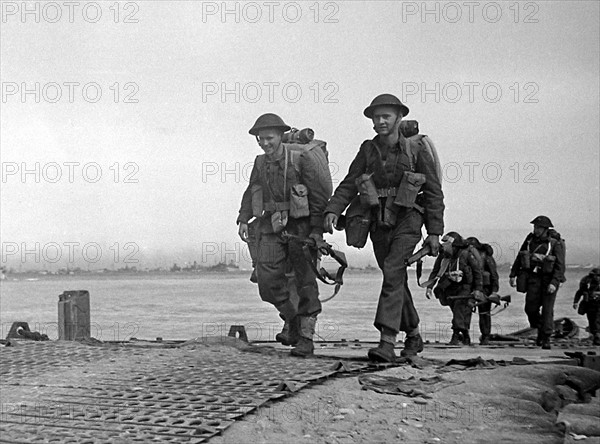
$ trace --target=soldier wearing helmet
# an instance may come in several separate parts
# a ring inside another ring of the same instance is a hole
[[[573,308],[578,309],[578,313],[587,315],[589,326],[589,331],[593,338],[593,345],[600,345],[600,269],[594,267],[590,273],[582,278],[580,282],[579,288],[575,295],[573,303]]]
[[[496,263],[493,257],[493,248],[488,244],[483,244],[475,237],[470,237],[465,240],[478,251],[481,260],[483,287],[483,292],[487,297],[493,293],[497,293],[499,289],[499,277]],[[478,306],[479,318],[479,326],[481,334],[480,345],[489,345],[491,330],[491,316],[492,302],[488,301]]]
[[[526,292],[525,310],[531,327],[538,330],[536,344],[545,349],[550,349],[550,338],[553,332],[553,311],[558,288],[561,283],[565,281],[565,248],[559,234],[552,229],[553,225],[549,218],[545,216],[538,216],[530,222],[533,226],[533,232],[527,236],[511,269],[510,276],[510,286],[517,287],[517,291]]]
[[[317,316],[321,311],[316,276],[305,257],[300,243],[286,239],[280,234],[284,231],[302,238],[311,237],[322,241],[323,227],[323,212],[331,195],[331,187],[328,191],[314,185],[316,172],[310,163],[297,161],[291,150],[282,143],[283,133],[291,129],[279,116],[272,114],[263,114],[248,132],[255,137],[264,153],[256,157],[247,188],[243,196],[237,220],[239,237],[245,242],[249,242],[250,250],[254,252],[256,277],[261,299],[275,306],[285,322],[283,330],[275,337],[282,344],[295,346],[291,353],[296,356],[307,356],[314,353],[313,336]],[[300,215],[290,204],[292,190],[302,190],[306,200],[303,211]],[[286,272],[289,265],[295,276],[295,284],[299,299],[297,306],[291,301]],[[254,218],[255,236],[249,240],[249,221]],[[312,256],[316,256],[316,251],[311,251]]]
[[[325,230],[331,233],[339,218],[349,204],[353,207],[357,197],[365,198],[370,225],[370,236],[378,265],[383,273],[383,284],[380,292],[374,325],[380,331],[380,342],[378,347],[369,350],[368,355],[370,359],[383,362],[393,362],[396,358],[394,350],[397,334],[401,331],[406,333],[405,346],[400,355],[408,357],[414,356],[423,350],[423,342],[419,332],[419,318],[408,287],[405,260],[410,257],[421,237],[421,229],[424,223],[428,233],[425,243],[431,247],[431,255],[437,255],[439,248],[439,236],[443,234],[443,215],[444,207],[441,180],[437,177],[435,161],[429,153],[417,146],[420,142],[405,138],[399,130],[401,120],[409,113],[409,109],[396,97],[390,94],[383,94],[376,97],[364,111],[364,115],[372,121],[377,137],[364,141],[350,166],[346,176],[337,188],[325,211]],[[411,157],[412,147],[417,152],[416,163]],[[374,190],[371,197],[366,194],[368,189]],[[371,184],[363,188],[363,183]]]
[[[457,232],[449,232],[442,239],[442,254],[438,255],[428,281],[430,283],[427,288],[426,298],[430,298],[432,293],[439,299],[441,304],[449,306],[453,314],[452,325],[453,333],[449,345],[471,345],[469,330],[472,314],[472,306],[470,301],[481,301],[485,298],[483,291],[483,266],[482,259],[478,251]],[[436,287],[432,292],[437,277],[439,277]]]

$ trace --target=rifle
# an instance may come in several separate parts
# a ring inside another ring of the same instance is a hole
[[[320,281],[328,285],[335,285],[334,292],[330,297],[321,300],[321,302],[327,302],[337,295],[343,282],[343,274],[348,265],[344,252],[334,249],[333,246],[322,240],[318,241],[309,237],[303,237],[283,232],[281,235],[284,240],[292,240],[303,244],[302,248],[305,258]],[[339,266],[335,277],[322,267],[318,271],[313,260],[309,249],[316,250],[322,254],[329,256],[338,262]]]
[[[477,307],[490,302],[498,306],[504,302],[503,308],[495,313],[496,314],[502,311],[508,307],[511,302],[511,295],[501,296],[496,293],[493,293],[488,296],[486,295],[482,298],[477,298],[472,295],[448,296],[447,297],[448,300],[456,300],[469,299],[468,304],[472,311],[475,312]]]
[[[412,255],[412,256],[405,260],[405,264],[407,267],[410,266],[416,262],[421,260],[424,257],[430,254],[431,253],[431,249],[428,243],[420,249]]]

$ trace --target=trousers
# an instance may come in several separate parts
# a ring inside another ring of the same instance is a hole
[[[379,297],[374,326],[381,331],[384,327],[397,333],[401,331],[408,332],[418,328],[420,319],[414,305],[411,293],[408,286],[408,278],[405,260],[411,256],[421,237],[421,228],[423,221],[422,215],[412,208],[399,220],[394,228],[379,227],[370,233],[371,238],[377,263],[383,274],[383,281]]]

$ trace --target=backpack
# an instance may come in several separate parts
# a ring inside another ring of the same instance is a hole
[[[328,154],[325,141],[312,139],[314,132],[310,129],[305,129],[301,131],[293,129],[289,132],[284,134],[283,140],[290,140],[291,143],[283,143],[285,151],[290,157],[290,162],[299,175],[301,171],[301,159],[305,159],[312,164],[316,172],[316,181],[320,189],[330,197],[332,193],[332,181],[329,167]],[[265,161],[265,154],[256,157],[255,166],[261,171],[263,170]],[[303,133],[310,134],[308,137],[298,137],[298,135]],[[287,176],[287,163],[286,163],[284,176]],[[289,200],[289,195],[285,200]]]

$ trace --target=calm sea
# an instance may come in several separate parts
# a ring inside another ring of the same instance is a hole
[[[89,290],[91,301],[92,336],[101,340],[124,340],[134,337],[146,339],[188,339],[196,337],[226,335],[232,325],[245,325],[250,340],[273,340],[282,324],[274,308],[260,300],[256,286],[249,281],[248,274],[235,272],[201,275],[178,274],[158,275],[128,275],[40,276],[30,280],[15,280],[15,274],[0,282],[0,322],[4,339],[14,321],[27,321],[33,330],[48,334],[51,339],[58,338],[57,319],[58,295],[66,290]],[[345,285],[334,299],[324,304],[317,327],[317,334],[324,340],[378,340],[378,333],[372,325],[381,283],[381,274],[348,270],[345,279]],[[426,300],[423,289],[419,289],[411,269],[410,286],[416,306],[421,318],[421,329],[425,340],[449,341],[451,315],[449,308],[440,306],[437,300]],[[502,276],[500,295],[513,294],[513,303],[509,308],[493,318],[493,332],[504,334],[529,326],[523,310],[524,296],[509,289],[507,276]],[[587,326],[587,320],[572,309],[572,300],[584,271],[568,271],[568,280],[559,291],[555,308],[555,317],[570,317],[581,327]],[[472,324],[473,338],[479,337],[478,318],[474,314]],[[320,285],[323,296],[331,295],[331,287]]]

